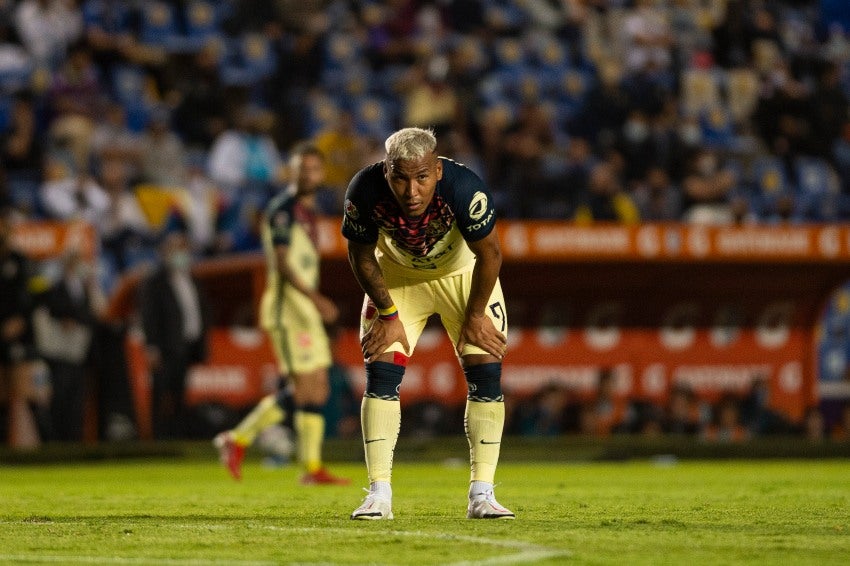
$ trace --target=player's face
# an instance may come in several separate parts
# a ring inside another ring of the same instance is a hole
[[[394,196],[407,217],[417,217],[423,214],[433,198],[437,183],[442,177],[442,163],[434,152],[417,159],[405,160],[399,160],[392,162],[384,161],[384,174]]]
[[[317,190],[324,181],[324,165],[323,160],[318,156],[310,153],[294,158],[293,165],[297,173],[297,180],[298,192],[301,194],[311,194]]]

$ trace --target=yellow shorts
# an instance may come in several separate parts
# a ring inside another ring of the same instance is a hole
[[[273,299],[268,294],[263,297],[263,326],[267,332],[278,362],[279,370],[283,375],[305,373],[332,366],[332,360],[329,339],[320,315],[314,304],[308,298],[287,296],[277,309],[272,303]],[[272,311],[276,316],[269,316]]]
[[[465,319],[467,300],[471,289],[472,277],[471,271],[452,276],[425,281],[394,276],[385,269],[384,278],[391,296],[399,312],[399,317],[404,326],[411,351],[406,353],[401,344],[396,342],[387,349],[388,352],[398,352],[410,356],[431,314],[439,314],[443,325],[453,344],[457,345],[462,325]],[[506,336],[508,331],[505,302],[498,278],[489,299],[486,313],[493,322],[496,329]],[[366,296],[362,310],[360,333],[361,337],[371,326],[377,315],[374,303]],[[488,354],[483,349],[467,343],[461,352],[462,356],[472,354]]]

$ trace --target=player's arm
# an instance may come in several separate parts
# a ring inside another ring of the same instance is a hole
[[[312,301],[318,310],[323,322],[327,324],[331,324],[335,322],[338,317],[339,312],[335,304],[328,298],[315,289],[310,288],[303,280],[298,273],[291,268],[288,258],[290,248],[288,244],[278,243],[274,245],[277,272],[282,281],[287,283]]]
[[[365,359],[368,363],[382,354],[395,342],[400,342],[408,353],[410,349],[403,326],[397,314],[384,315],[383,313],[395,309],[394,303],[384,280],[382,271],[375,255],[375,243],[359,243],[349,239],[348,246],[348,256],[354,275],[363,290],[369,297],[379,310],[379,314],[372,325],[364,334],[361,340],[361,345]]]
[[[492,321],[486,314],[489,299],[498,278],[502,262],[502,256],[495,229],[478,241],[466,242],[476,257],[476,262],[472,277],[472,282],[463,325],[457,347],[459,356],[465,344],[471,344],[479,347],[498,359],[502,359],[506,351],[506,337],[496,329]]]

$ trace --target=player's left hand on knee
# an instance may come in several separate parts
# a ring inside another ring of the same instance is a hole
[[[507,341],[505,336],[496,329],[491,319],[487,316],[483,314],[478,315],[472,314],[467,316],[461,331],[457,346],[457,352],[459,356],[463,354],[463,348],[468,344],[476,346],[497,358],[503,359],[507,351]]]

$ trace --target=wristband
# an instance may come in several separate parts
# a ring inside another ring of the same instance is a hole
[[[394,319],[398,317],[398,311],[397,306],[393,305],[387,309],[377,308],[380,320],[389,320]]]

